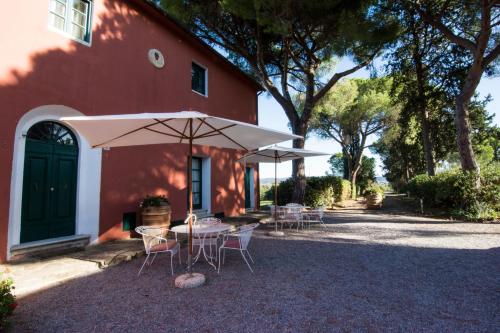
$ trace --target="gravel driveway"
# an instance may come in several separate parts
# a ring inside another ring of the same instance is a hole
[[[15,332],[177,332],[189,331],[210,332],[480,332],[500,332],[500,224],[455,223],[397,215],[338,211],[329,215],[327,228],[316,227],[301,232],[287,231],[286,238],[273,238],[266,235],[266,228],[258,229],[250,247],[255,261],[255,274],[251,274],[237,253],[228,256],[219,276],[207,264],[196,264],[195,271],[206,273],[207,283],[203,287],[191,290],[174,289],[166,257],[161,257],[138,278],[136,274],[143,260],[139,259],[22,298],[13,318]]]

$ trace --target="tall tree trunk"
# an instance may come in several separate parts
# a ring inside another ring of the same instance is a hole
[[[455,123],[457,133],[456,137],[457,141],[458,150],[463,171],[471,171],[479,175],[479,166],[476,161],[470,136],[469,104],[480,81],[482,74],[480,60],[476,60],[468,72],[460,93],[456,98]],[[478,180],[477,187],[481,186]]]
[[[470,126],[468,106],[469,101],[465,101],[462,93],[456,97],[455,123],[457,134],[456,138],[461,162],[462,170],[476,172],[478,175],[479,171],[479,167],[476,161],[470,136]]]
[[[426,108],[422,108],[420,113],[421,113],[422,138],[423,145],[426,163],[427,173],[430,177],[435,175],[435,156],[433,148],[432,140],[430,134],[428,116],[429,118],[428,112]]]
[[[351,197],[352,199],[356,199],[357,197],[357,175],[359,171],[360,167],[360,165],[356,166],[350,176],[351,188]]]
[[[427,100],[425,90],[425,71],[423,66],[420,42],[420,37],[418,27],[414,21],[412,15],[412,34],[414,45],[412,54],[415,67],[417,82],[417,89],[418,93],[417,100],[417,108],[419,109],[419,113],[422,133],[421,133],[427,172],[429,176],[435,176],[435,157],[432,140],[431,138],[429,124],[429,113],[427,107]]]
[[[348,156],[348,152],[346,147],[342,147],[343,165],[343,179],[349,180],[350,170],[350,166],[349,168],[350,162],[350,160]]]
[[[435,175],[435,156],[434,152],[433,145],[430,133],[429,118],[429,113],[427,107],[427,103],[425,94],[424,81],[424,76],[421,61],[417,65],[417,75],[418,97],[418,106],[419,110],[422,134],[422,140],[425,158],[427,173],[430,177]]]
[[[294,187],[292,199],[293,202],[303,204],[304,202],[306,183],[305,171],[305,167],[304,158],[292,160],[292,177],[294,181]],[[292,123],[292,129],[294,134],[299,135],[305,137],[307,131],[306,127],[303,122],[299,119],[294,123]],[[304,149],[305,139],[293,139],[293,148]]]

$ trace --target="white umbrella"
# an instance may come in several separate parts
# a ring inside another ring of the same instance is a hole
[[[273,130],[242,122],[216,117],[193,111],[183,111],[174,113],[149,113],[95,116],[65,117],[59,119],[74,128],[85,137],[93,148],[98,148],[169,143],[182,143],[189,144],[188,170],[192,170],[192,145],[195,144],[237,149],[247,152],[264,146],[302,137],[282,132]],[[192,241],[192,219],[189,217],[188,272],[191,273]],[[192,189],[191,172],[188,171],[188,182],[189,216],[192,217]]]
[[[277,164],[288,161],[301,158],[327,155],[331,155],[329,153],[325,153],[295,148],[291,148],[278,146],[274,146],[248,153],[241,158],[239,161],[255,163],[274,163],[275,165],[274,209],[275,231],[275,235],[278,235],[277,226]]]

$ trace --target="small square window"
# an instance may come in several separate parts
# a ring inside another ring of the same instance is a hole
[[[92,1],[88,0],[50,0],[49,17],[49,25],[54,28],[68,35],[73,39],[88,43],[90,42],[91,26],[91,13]]]
[[[192,90],[197,92],[205,96],[207,96],[207,87],[206,83],[207,79],[207,70],[201,66],[193,62],[192,65]]]

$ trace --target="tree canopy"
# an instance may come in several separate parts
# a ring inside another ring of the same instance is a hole
[[[222,50],[228,55],[229,59],[255,77],[267,91],[282,107],[289,120],[293,133],[303,136],[307,134],[313,108],[340,79],[368,65],[372,60],[397,35],[398,23],[375,7],[376,1],[368,0],[342,0],[296,1],[227,0],[223,1],[189,0],[160,1],[165,9],[187,25],[198,36],[208,43]],[[305,175],[303,159],[293,161],[293,176],[296,181],[293,199],[303,203],[305,184]],[[342,71],[336,71],[335,65],[342,57],[349,57],[354,63],[353,67]],[[298,139],[293,142],[295,148],[303,148],[305,140]]]
[[[368,147],[367,140],[369,136],[379,132],[396,122],[399,114],[399,106],[393,104],[390,95],[392,80],[387,78],[379,78],[377,79],[346,79],[333,88],[316,107],[311,126],[320,137],[334,140],[340,144],[343,155],[346,159],[348,178],[352,183],[354,195],[357,177],[362,164],[363,150]]]

